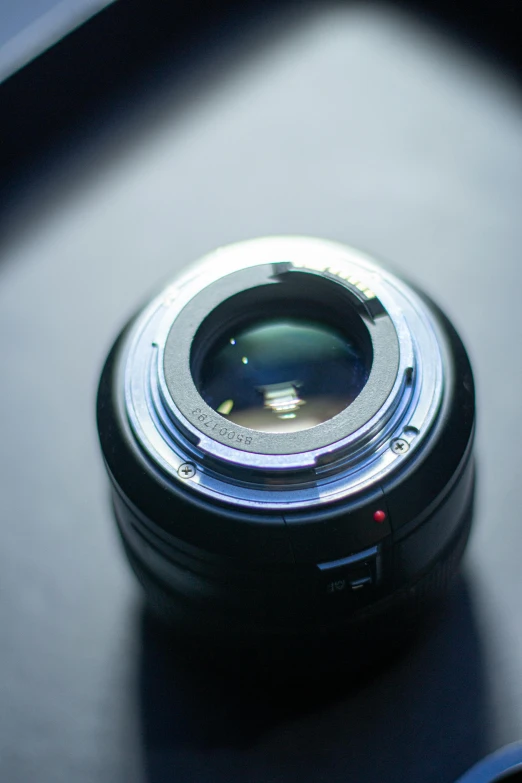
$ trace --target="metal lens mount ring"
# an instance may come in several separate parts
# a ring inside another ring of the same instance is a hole
[[[209,254],[162,292],[135,321],[125,362],[125,408],[134,436],[149,459],[172,481],[190,484],[190,490],[225,504],[242,507],[287,510],[342,499],[375,485],[409,461],[428,433],[437,416],[443,396],[444,339],[426,304],[412,289],[365,254],[336,243],[304,237],[271,237],[234,244]],[[271,434],[235,425],[208,406],[199,393],[191,372],[191,350],[203,323],[214,313],[240,312],[242,307],[265,306],[272,298],[309,300],[314,296],[340,319],[358,317],[370,340],[373,357],[368,381],[351,405],[333,418],[305,431]]]

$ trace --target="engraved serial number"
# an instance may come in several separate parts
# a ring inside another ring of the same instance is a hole
[[[239,444],[246,446],[252,445],[252,436],[245,436],[231,427],[224,426],[222,421],[219,421],[208,415],[202,412],[201,408],[198,407],[192,410],[192,414],[203,428],[207,429],[212,436],[232,445]]]

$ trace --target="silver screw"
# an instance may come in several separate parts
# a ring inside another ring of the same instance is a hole
[[[409,443],[405,440],[401,438],[395,438],[391,443],[391,449],[394,453],[398,454],[402,454],[406,453],[409,449]]]
[[[185,479],[189,479],[195,476],[196,472],[196,466],[192,463],[182,463],[178,469],[178,474],[181,478]]]

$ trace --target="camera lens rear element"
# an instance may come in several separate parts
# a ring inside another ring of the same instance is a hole
[[[200,378],[196,386],[209,406],[230,421],[253,430],[282,433],[308,429],[331,418],[350,405],[366,383],[369,372],[359,350],[337,329],[325,324],[296,318],[277,318],[259,321],[231,332],[209,350],[202,364]]]

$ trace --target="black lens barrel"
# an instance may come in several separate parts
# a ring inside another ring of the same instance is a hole
[[[174,440],[157,425],[170,449],[178,449],[177,438],[186,450],[185,462],[178,463],[176,479],[162,457],[138,437],[127,392],[138,330],[144,318],[140,312],[123,331],[110,353],[101,376],[96,407],[100,443],[111,482],[115,515],[129,561],[145,588],[150,603],[162,617],[188,633],[253,637],[280,637],[338,631],[355,627],[365,618],[384,618],[396,611],[418,610],[447,584],[457,568],[470,531],[474,492],[473,442],[475,407],[472,371],[464,346],[450,322],[432,301],[409,288],[428,316],[439,341],[443,379],[440,402],[423,434],[402,428],[403,436],[380,442],[378,429],[368,434],[361,463],[350,463],[350,452],[341,452],[330,465],[326,457],[299,470],[270,468],[270,453],[275,461],[286,437],[289,455],[299,455],[297,433],[278,435],[260,468],[224,462],[222,476],[217,473],[221,444],[217,441],[217,456],[199,455],[198,437],[191,436],[193,420],[179,427]],[[346,308],[346,290],[332,277],[299,272],[297,277],[267,283],[267,274],[273,275],[273,264],[244,269],[204,287],[196,302],[190,300],[166,335],[164,361],[166,386],[182,414],[202,407],[185,377],[219,332],[241,315],[248,300],[260,310],[272,306],[268,289],[274,293],[275,307],[317,291],[318,310],[324,305],[324,292],[334,292],[329,318],[335,323],[340,312],[361,318],[374,346],[379,323],[392,323],[385,308],[368,304],[349,290],[350,308]],[[398,338],[388,337],[388,380],[383,370],[373,402],[382,407],[395,387],[400,358]],[[378,477],[352,490],[329,495],[340,470],[343,478],[371,468],[378,457],[387,467]],[[400,400],[389,415],[404,418],[418,398],[406,387],[416,381],[405,374]],[[323,438],[308,440],[311,449],[330,440],[351,430],[341,415]],[[230,487],[230,494],[207,491],[197,480],[213,481],[213,475]],[[301,498],[300,502],[250,502],[248,498],[278,498],[278,491]],[[260,449],[271,442],[259,438]],[[245,446],[245,456],[257,453]],[[143,364],[150,373],[151,361]]]

